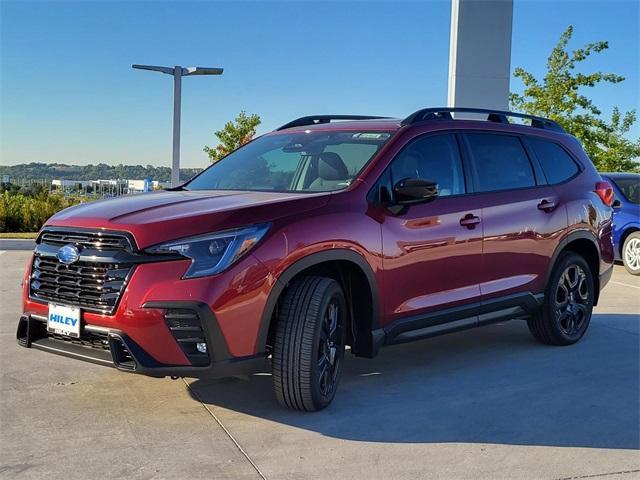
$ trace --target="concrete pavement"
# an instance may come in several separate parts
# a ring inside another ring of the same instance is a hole
[[[25,250],[32,251],[35,247],[35,241],[32,239],[6,239],[0,238],[0,251],[15,250]]]
[[[28,252],[0,253],[0,445],[0,477],[5,478],[318,478],[549,479],[574,478],[640,479],[640,331],[640,280],[618,267],[597,308],[588,335],[577,345],[565,348],[542,346],[531,338],[524,322],[516,321],[384,349],[375,360],[358,359],[347,355],[346,368],[335,402],[323,412],[307,414],[282,410],[275,401],[269,374],[215,381],[150,379],[18,347],[15,342],[15,326],[20,311],[19,284]]]

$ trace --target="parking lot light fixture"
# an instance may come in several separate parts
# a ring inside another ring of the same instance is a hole
[[[177,66],[171,67],[133,64],[132,68],[136,69],[153,71],[172,75],[174,79],[174,100],[173,123],[173,150],[172,159],[171,186],[176,188],[180,183],[179,169],[180,167],[180,132],[181,110],[181,80],[183,76],[200,75],[221,75],[223,72],[223,68],[209,67],[185,67]]]

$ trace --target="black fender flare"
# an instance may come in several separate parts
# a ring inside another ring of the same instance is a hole
[[[270,292],[262,314],[255,347],[255,352],[263,352],[266,345],[273,315],[279,298],[290,282],[297,274],[311,267],[332,261],[349,261],[361,269],[367,279],[372,299],[371,311],[372,315],[371,322],[371,331],[379,329],[379,295],[378,288],[374,273],[370,265],[362,255],[351,249],[338,248],[310,254],[298,260],[281,273]]]
[[[593,231],[585,229],[579,229],[571,232],[561,239],[552,256],[545,276],[545,291],[557,262],[558,257],[563,250],[567,247],[567,245],[576,240],[588,240],[594,245],[598,253],[598,259],[601,259],[601,253],[598,241],[598,238]],[[596,303],[599,296],[599,271],[597,271],[594,276],[594,280],[596,283]]]

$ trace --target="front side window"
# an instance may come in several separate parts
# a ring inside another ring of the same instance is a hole
[[[438,184],[438,196],[445,196],[465,194],[464,173],[456,139],[451,133],[441,135],[432,135],[424,136],[412,141],[400,152],[391,165],[392,183],[396,183],[400,180],[408,178],[430,180]]]
[[[259,138],[237,150],[209,168],[185,185],[186,190],[233,190],[299,192],[332,191],[346,188],[380,148],[391,136],[391,132],[339,131],[309,131],[298,133],[267,135]]]
[[[478,134],[466,134],[471,154],[471,159],[475,175],[477,191],[482,192],[505,190],[530,187],[536,185],[535,177],[531,164],[522,144],[518,138],[514,136],[494,134]]]
[[[537,138],[532,137],[528,137],[528,141],[532,148],[543,170],[549,184],[556,184],[564,182],[574,176],[578,171],[578,166],[564,149],[557,144]]]

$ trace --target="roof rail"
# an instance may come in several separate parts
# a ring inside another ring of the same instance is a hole
[[[300,117],[276,129],[278,131],[293,127],[329,123],[333,120],[361,120],[380,119],[391,118],[389,117],[357,115],[312,115],[310,116]]]
[[[565,131],[557,122],[544,118],[532,115],[514,112],[477,108],[455,107],[439,107],[435,108],[426,108],[417,111],[405,118],[402,122],[403,126],[423,121],[434,120],[455,120],[451,114],[457,112],[464,113],[487,114],[486,122],[509,123],[508,117],[522,118],[531,120],[531,127],[550,130],[564,133]]]

